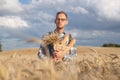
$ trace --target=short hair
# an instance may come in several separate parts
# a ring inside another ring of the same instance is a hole
[[[64,14],[68,20],[68,18],[67,13],[63,11],[59,11],[58,13],[57,11],[56,17],[56,19],[59,14]]]

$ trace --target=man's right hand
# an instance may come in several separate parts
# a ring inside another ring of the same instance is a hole
[[[63,51],[57,50],[56,50],[53,52],[54,56],[54,61],[56,62],[61,61],[64,56]]]

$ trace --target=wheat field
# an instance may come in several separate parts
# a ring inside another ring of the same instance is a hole
[[[68,62],[53,63],[53,61],[52,59],[40,60],[37,56],[38,48],[21,49],[17,50],[6,51],[0,52],[0,80],[120,80],[120,48],[115,48],[109,47],[111,48],[100,47],[82,46],[78,46],[77,49],[78,56],[75,60]]]

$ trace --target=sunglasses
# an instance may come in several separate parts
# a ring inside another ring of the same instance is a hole
[[[66,21],[68,19],[60,18],[62,19],[58,18],[55,20],[62,21]]]

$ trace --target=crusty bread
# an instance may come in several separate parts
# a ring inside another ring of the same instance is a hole
[[[76,39],[73,38],[68,45],[69,48],[70,46],[70,48],[75,44],[76,40]]]
[[[61,42],[61,45],[65,45],[70,36],[68,33],[63,39]]]
[[[70,34],[66,35],[63,39],[60,44],[54,44],[54,50],[62,51],[63,56],[64,55],[67,54],[73,45],[74,45],[76,41],[77,40],[73,38],[69,43],[67,46],[66,43],[69,39],[70,35],[68,35]],[[57,58],[55,55],[54,60],[54,61],[58,60],[56,61],[61,61],[63,59]]]

